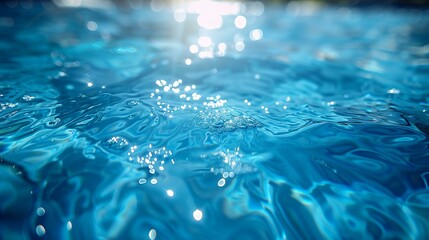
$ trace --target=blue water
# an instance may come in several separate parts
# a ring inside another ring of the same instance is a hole
[[[155,5],[130,8],[72,8],[49,5],[4,5],[0,12],[0,239],[429,239],[429,14],[427,10],[361,9],[292,4],[275,6],[248,3],[237,12],[226,13],[205,25],[197,13],[177,11]]]

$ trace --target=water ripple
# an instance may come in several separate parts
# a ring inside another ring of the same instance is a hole
[[[132,5],[139,10],[126,10],[53,7],[46,9],[41,4],[5,6],[0,17],[2,61],[0,68],[0,208],[0,239],[23,238],[139,239],[143,237],[161,239],[302,239],[383,238],[428,239],[429,128],[428,75],[428,38],[424,34],[429,22],[423,10],[362,10],[343,7],[338,9],[291,2],[281,11],[258,2],[212,3],[230,11],[214,17],[221,20],[220,29],[202,30],[202,20],[207,8],[163,9],[153,0],[148,7]],[[176,15],[185,13],[187,17],[178,19]]]

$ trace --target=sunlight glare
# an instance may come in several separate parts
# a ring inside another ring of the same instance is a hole
[[[223,23],[223,21],[222,16],[216,13],[206,13],[204,14],[200,14],[197,19],[197,22],[199,26],[210,30],[213,29],[217,29],[222,27]]]

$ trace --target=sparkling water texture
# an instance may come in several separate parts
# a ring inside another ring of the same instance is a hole
[[[2,5],[0,16],[0,239],[323,239],[429,239],[429,10],[339,8],[295,3],[272,6],[257,2],[239,3],[229,2],[203,9],[196,3],[187,7],[152,4],[123,8],[93,8],[46,5]]]

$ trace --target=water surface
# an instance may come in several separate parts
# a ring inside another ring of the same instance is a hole
[[[264,6],[259,3],[247,3],[246,8],[237,3],[222,5],[222,14],[210,14],[197,8],[169,9],[145,6],[131,10],[43,7],[4,6],[0,11],[0,200],[0,239],[358,239],[429,239],[429,89],[429,13],[423,10],[375,9],[355,9],[306,5]]]

